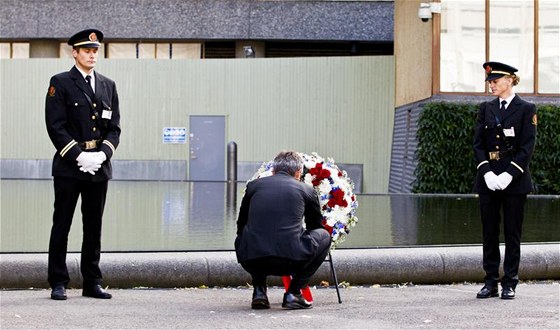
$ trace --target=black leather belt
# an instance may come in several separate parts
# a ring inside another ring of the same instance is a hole
[[[89,140],[91,141],[87,141],[79,143],[78,142],[78,146],[83,150],[87,150],[96,149],[99,141],[101,140]]]
[[[496,161],[502,158],[509,156],[514,155],[514,151],[512,150],[508,150],[506,151],[499,151],[489,152],[489,160],[496,160]]]

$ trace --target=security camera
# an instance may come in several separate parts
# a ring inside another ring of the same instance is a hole
[[[432,18],[432,12],[430,7],[430,3],[420,3],[420,6],[418,12],[418,17],[424,22],[428,22],[429,19]]]

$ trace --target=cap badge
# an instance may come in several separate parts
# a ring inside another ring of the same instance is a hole
[[[96,42],[98,40],[97,37],[96,33],[93,32],[89,34],[89,40],[93,42]]]
[[[488,64],[485,68],[486,73],[489,74],[492,72],[492,67],[489,65]]]

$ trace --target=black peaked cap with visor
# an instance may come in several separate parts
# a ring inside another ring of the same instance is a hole
[[[495,80],[502,77],[506,75],[514,75],[518,70],[511,66],[503,63],[497,62],[487,62],[483,64],[483,68],[485,69],[487,77],[486,77],[485,81],[490,81]]]
[[[68,40],[68,44],[74,48],[99,48],[103,39],[103,34],[101,31],[94,29],[88,29],[79,32],[75,34]]]

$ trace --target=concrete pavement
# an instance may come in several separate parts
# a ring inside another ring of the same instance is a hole
[[[522,282],[517,289],[517,297],[513,300],[503,300],[498,298],[476,299],[476,292],[481,288],[480,284],[428,285],[382,285],[349,287],[341,289],[343,304],[338,304],[334,288],[313,288],[314,308],[307,310],[285,310],[280,307],[283,291],[280,287],[269,288],[270,310],[250,310],[251,288],[242,287],[162,289],[109,289],[113,296],[112,300],[100,300],[82,297],[79,289],[69,290],[67,301],[55,301],[50,299],[50,289],[0,290],[0,329],[7,329],[340,329],[394,329],[411,328],[436,329],[560,329],[559,306],[560,297],[558,281]]]

